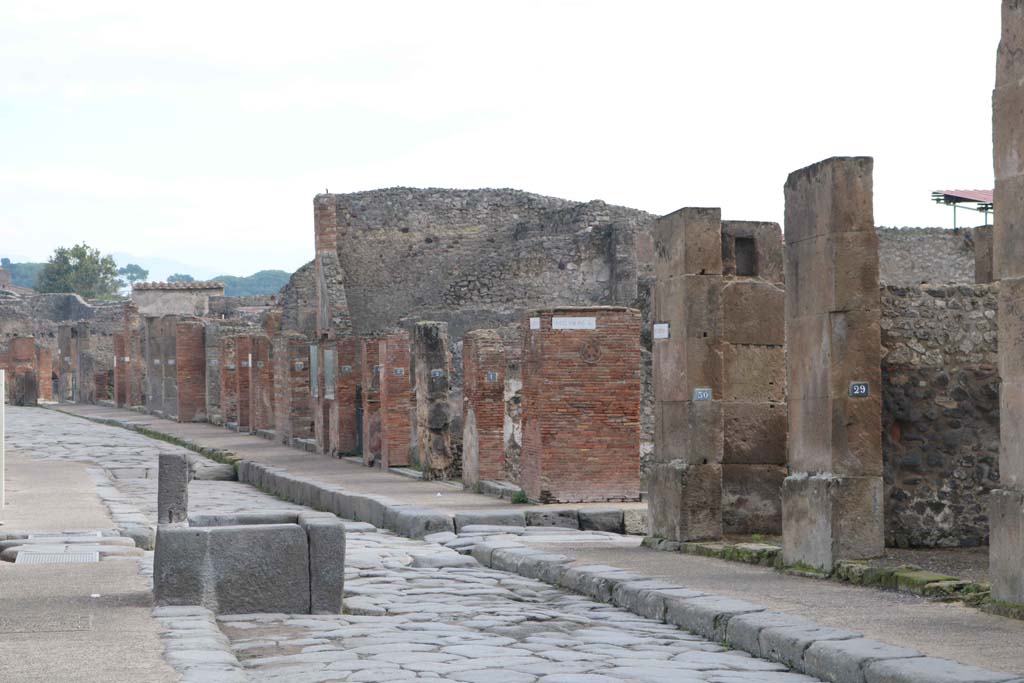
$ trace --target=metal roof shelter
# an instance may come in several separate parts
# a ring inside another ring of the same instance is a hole
[[[989,225],[989,213],[993,212],[993,190],[940,190],[932,192],[932,199],[937,203],[953,206],[953,228],[957,229],[957,219],[956,215],[958,206],[984,214],[985,225]]]

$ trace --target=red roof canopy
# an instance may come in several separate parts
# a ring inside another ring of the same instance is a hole
[[[969,201],[989,204],[993,203],[993,190],[940,190],[939,192],[946,197],[962,201]]]

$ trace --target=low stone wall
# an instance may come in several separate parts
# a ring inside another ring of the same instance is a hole
[[[987,494],[998,484],[999,418],[999,382],[997,366],[996,289],[993,285],[961,285],[957,286],[887,287],[881,288],[882,312],[883,443],[886,493],[886,540],[888,545],[911,546],[971,546],[988,542]]]

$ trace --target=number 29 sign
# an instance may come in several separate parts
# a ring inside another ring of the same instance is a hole
[[[869,382],[850,382],[849,397],[860,398],[868,397],[870,394]]]

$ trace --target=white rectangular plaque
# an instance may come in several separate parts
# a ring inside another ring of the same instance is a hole
[[[592,330],[596,329],[596,317],[552,317],[552,329],[557,330]]]
[[[670,339],[670,323],[655,323],[653,326],[653,338],[657,340],[662,339]]]
[[[541,328],[540,321],[540,317],[530,317],[530,330],[538,330]]]

